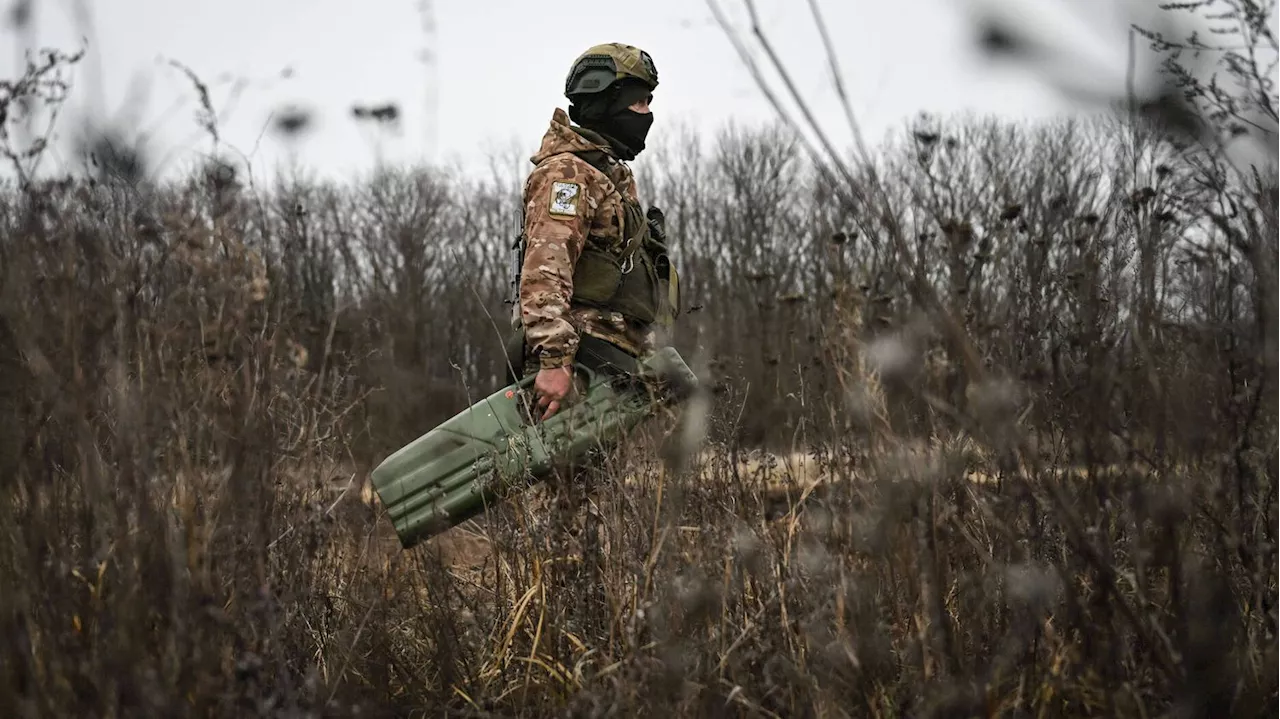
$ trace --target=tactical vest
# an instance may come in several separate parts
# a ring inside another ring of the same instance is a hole
[[[680,291],[678,274],[671,260],[665,243],[651,231],[649,221],[639,203],[619,191],[624,210],[623,235],[624,242],[621,248],[610,248],[597,237],[588,236],[574,270],[571,303],[617,312],[629,319],[644,325],[656,324],[670,329],[680,309]],[[572,152],[609,178],[608,159],[604,152],[595,149]]]
[[[656,324],[665,328],[671,328],[680,309],[679,278],[663,238],[656,237],[640,204],[619,190],[623,205],[623,244],[621,248],[610,248],[596,238],[588,237],[574,270],[572,302],[621,313],[625,317],[645,325]],[[607,157],[604,152],[596,150],[573,152],[611,180]]]

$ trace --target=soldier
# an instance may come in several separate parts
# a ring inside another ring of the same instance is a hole
[[[610,371],[628,371],[640,357],[656,349],[658,331],[668,331],[679,310],[679,280],[668,256],[662,214],[657,208],[642,211],[631,169],[625,164],[642,152],[653,117],[650,106],[659,76],[649,54],[629,45],[611,43],[591,47],[574,62],[565,83],[565,94],[571,103],[567,114],[556,107],[523,190],[524,215],[518,297],[512,323],[516,331],[508,352],[515,373],[536,373],[534,415],[546,420],[571,399],[575,388],[572,366],[576,363]]]

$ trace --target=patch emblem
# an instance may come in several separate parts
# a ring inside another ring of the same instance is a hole
[[[576,216],[581,187],[578,183],[557,181],[552,184],[549,212],[554,215]]]

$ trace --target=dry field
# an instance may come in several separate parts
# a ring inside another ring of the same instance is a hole
[[[549,480],[413,551],[401,551],[366,482],[380,459],[499,386],[510,219],[521,177],[460,177],[435,168],[390,169],[338,186],[289,177],[259,189],[217,158],[177,181],[154,184],[139,173],[145,158],[100,154],[92,177],[18,178],[0,199],[0,716],[13,717],[691,716],[798,717],[1275,717],[1277,710],[1277,178],[1274,165],[1246,173],[1164,127],[1146,110],[1029,126],[977,118],[920,119],[838,179],[809,163],[793,134],[778,128],[735,128],[658,147],[638,166],[644,195],[665,209],[689,307],[671,341],[705,379],[706,392],[684,410],[666,440],[637,439],[579,478]],[[42,97],[59,62],[19,83],[0,84],[0,111],[20,93]],[[0,134],[0,146],[21,171],[31,156]]]

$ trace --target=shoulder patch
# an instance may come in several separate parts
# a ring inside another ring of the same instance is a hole
[[[576,216],[581,193],[581,185],[574,182],[556,181],[551,184],[551,191],[549,210],[551,215]]]

